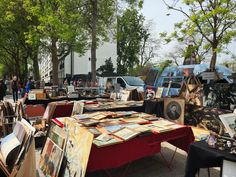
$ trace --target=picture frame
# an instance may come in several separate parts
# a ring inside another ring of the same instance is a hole
[[[158,87],[155,95],[155,98],[159,99],[162,98],[163,90],[164,92],[164,87]]]
[[[84,103],[81,101],[74,101],[73,109],[72,112],[71,116],[73,116],[79,114],[83,114],[84,110]]]
[[[45,176],[52,176],[50,177],[56,176],[54,177],[58,176],[59,170],[62,162],[63,154],[64,156],[64,151],[58,146],[49,138],[47,138],[45,145],[42,152],[39,164],[39,166],[41,170]]]
[[[167,119],[176,123],[184,124],[184,116],[185,104],[185,100],[180,98],[165,98],[164,101],[164,117]]]
[[[233,138],[236,133],[236,114],[234,113],[230,113],[226,114],[223,114],[219,115],[219,117],[221,121],[225,127],[225,128],[229,134],[231,138],[232,137]]]
[[[28,96],[28,100],[36,100],[36,93],[29,93]]]
[[[120,96],[121,94],[120,99],[121,101],[125,101],[125,102],[129,100],[130,92],[131,91],[123,90],[121,91],[120,92]]]
[[[221,175],[219,176],[224,177],[236,177],[236,172],[235,165],[236,167],[236,162],[231,161],[224,159],[222,163],[221,170]]]

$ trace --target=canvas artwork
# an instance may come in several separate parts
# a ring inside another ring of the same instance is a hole
[[[52,122],[51,124],[51,128],[50,128],[48,137],[56,144],[62,149],[64,149],[66,142],[67,137],[67,133],[60,127],[59,126]]]
[[[36,100],[36,94],[34,93],[29,93],[28,96],[28,100]]]
[[[158,87],[157,91],[155,95],[155,98],[162,98],[163,90],[164,92],[164,87]]]
[[[61,148],[56,145],[50,138],[47,138],[47,140],[44,147],[41,157],[39,166],[45,176],[50,177],[57,177],[60,167],[63,156],[63,152]]]
[[[184,124],[184,111],[185,101],[184,99],[176,98],[165,98],[164,101],[164,115],[166,119],[173,121],[177,123]]]
[[[72,115],[72,116],[75,115],[79,114],[83,114],[84,107],[84,103],[80,101],[75,101],[73,106]]]
[[[230,136],[233,137],[234,137],[234,136],[236,133],[236,114],[234,113],[228,113],[230,114],[225,114],[219,115],[220,120],[221,120]]]
[[[86,129],[78,126],[78,124],[72,121],[68,120],[66,120],[66,129],[68,133],[68,141],[65,154],[67,161],[65,169],[64,177],[84,177],[86,172],[87,165],[92,144],[93,138],[93,134],[91,133]]]
[[[120,91],[120,100],[123,101],[128,101],[130,95],[130,91],[125,90],[121,90],[123,91]]]

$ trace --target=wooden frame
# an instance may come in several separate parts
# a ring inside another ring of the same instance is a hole
[[[219,115],[220,120],[221,120],[225,127],[231,137],[235,137],[234,136],[236,133],[236,114],[234,113],[228,113],[230,114],[225,114]]]
[[[185,100],[180,98],[165,98],[164,101],[164,117],[169,120],[177,123],[184,124],[184,114]]]

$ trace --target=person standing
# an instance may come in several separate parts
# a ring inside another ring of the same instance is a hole
[[[32,88],[32,78],[31,76],[28,80],[28,81],[26,85],[26,93],[30,93],[29,92]]]
[[[0,101],[3,101],[4,99],[5,94],[6,96],[6,87],[2,79],[0,81]]]
[[[18,83],[17,76],[14,76],[12,82],[12,86],[11,84],[12,87],[12,91],[14,103],[15,102],[19,101],[18,100]]]

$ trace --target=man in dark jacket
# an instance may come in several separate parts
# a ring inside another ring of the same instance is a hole
[[[15,102],[19,101],[18,100],[18,83],[17,76],[14,76],[12,82],[11,87],[12,85],[12,91],[14,103]]]
[[[0,101],[3,101],[4,99],[5,94],[6,96],[6,87],[2,79],[0,81]]]

